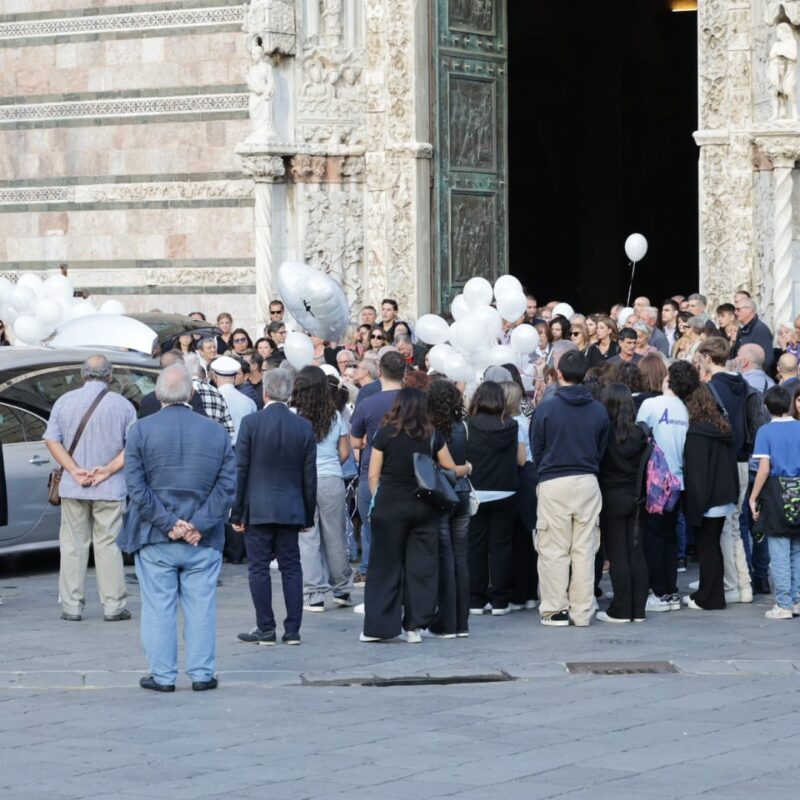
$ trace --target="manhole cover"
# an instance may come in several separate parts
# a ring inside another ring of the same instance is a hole
[[[485,674],[438,676],[425,675],[407,676],[402,676],[387,678],[376,676],[348,677],[328,680],[315,680],[302,677],[302,685],[312,687],[348,687],[352,686],[373,687],[458,685],[480,683],[495,683],[513,681],[517,679],[505,672]]]
[[[619,675],[660,674],[675,674],[680,671],[670,662],[666,661],[616,661],[604,662],[566,662],[566,669],[571,674],[585,674],[614,676]]]

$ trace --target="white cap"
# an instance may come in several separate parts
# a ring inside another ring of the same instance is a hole
[[[238,372],[242,370],[241,364],[235,359],[226,355],[222,355],[211,362],[210,367],[212,371],[222,376],[235,376]]]

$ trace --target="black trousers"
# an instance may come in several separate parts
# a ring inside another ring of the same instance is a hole
[[[439,519],[438,527],[439,557],[439,570],[437,611],[429,626],[429,631],[438,634],[468,633],[470,590],[467,549],[467,537],[470,518],[467,499],[461,503],[453,515],[442,515]]]
[[[410,630],[428,627],[436,609],[438,585],[438,529],[439,513],[409,493],[395,494],[385,489],[379,489],[371,519],[371,542],[369,560],[369,576],[365,589],[365,617],[363,631],[366,636],[389,639],[400,634],[401,629]]]
[[[645,514],[644,534],[645,554],[648,568],[650,587],[656,597],[677,594],[677,551],[678,547],[677,532],[677,519],[679,504],[674,509],[661,515],[655,514]]]
[[[721,535],[725,519],[724,517],[714,518],[704,517],[702,526],[693,528],[699,565],[699,588],[690,596],[702,609],[713,610],[720,610],[726,607],[724,584],[724,564],[720,544]]]
[[[477,514],[470,519],[469,532],[469,568],[471,593],[470,608],[482,608],[487,602],[497,609],[507,608],[511,598],[513,581],[512,558],[514,529],[518,510],[518,502],[515,494],[508,498],[481,503]]]
[[[614,598],[607,611],[609,616],[619,619],[644,619],[648,590],[648,572],[644,549],[644,545],[637,522],[636,511],[624,516],[613,514],[613,506],[608,512],[604,512],[601,518],[602,532],[606,555],[610,563],[610,576],[614,594]]]

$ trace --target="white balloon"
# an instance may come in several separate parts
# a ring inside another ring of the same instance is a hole
[[[520,281],[512,275],[507,274],[499,277],[494,284],[494,292],[495,298],[499,298],[502,295],[506,294],[523,292],[523,287]]]
[[[481,330],[484,336],[484,340],[498,339],[501,335],[503,330],[503,323],[502,318],[497,309],[490,306],[482,306],[472,311],[470,317]]]
[[[451,315],[455,321],[468,313],[469,307],[462,293],[454,297],[451,306]]]
[[[13,327],[13,324],[20,314],[12,307],[7,304],[3,304],[0,308],[0,318],[9,326]]]
[[[648,250],[648,243],[645,237],[637,232],[629,236],[625,242],[625,252],[630,261],[636,263],[643,259]]]
[[[83,298],[80,298],[75,300],[72,306],[71,318],[74,319],[93,314],[98,313],[97,308],[89,301]]]
[[[444,367],[444,373],[450,380],[457,381],[467,381],[471,379],[473,374],[473,369],[462,355],[458,353],[454,353],[446,357]]]
[[[36,301],[36,294],[30,287],[23,285],[18,285],[13,288],[9,294],[9,303],[17,312],[24,313],[28,311],[32,311]]]
[[[448,344],[436,344],[429,352],[429,361],[432,369],[441,374],[445,374],[445,364],[448,357],[456,353],[455,349]]]
[[[8,279],[4,277],[0,277],[0,304],[5,305],[8,301],[9,296],[13,285]]]
[[[42,297],[44,293],[44,288],[42,280],[37,275],[31,274],[24,274],[17,280],[17,286],[25,286],[31,289],[37,297]]]
[[[311,364],[314,359],[314,347],[309,337],[304,334],[297,332],[290,332],[286,337],[284,348],[284,352],[289,363],[298,370]]]
[[[503,295],[497,302],[497,309],[503,319],[509,322],[514,322],[520,318],[525,312],[527,307],[527,301],[523,293],[519,292],[520,293]]]
[[[534,327],[528,324],[523,324],[516,327],[512,332],[510,339],[510,345],[516,352],[522,355],[530,354],[539,344],[539,333]]]
[[[43,333],[37,319],[32,315],[26,314],[18,317],[14,323],[13,329],[16,339],[23,344],[37,344],[43,337]]]
[[[510,363],[518,366],[519,358],[518,353],[509,345],[496,345],[491,348],[490,354],[491,360],[491,364],[499,366]]]
[[[632,307],[625,307],[619,312],[617,320],[618,326],[620,329],[626,326],[627,319],[636,312]]]
[[[456,321],[451,327],[450,334],[450,341],[460,350],[469,353],[475,351],[487,340],[484,331],[475,324],[475,320],[469,316]]]
[[[44,282],[44,296],[51,298],[65,298],[72,299],[74,292],[74,287],[71,279],[63,275],[58,274],[48,277]]]
[[[122,302],[116,299],[109,299],[100,306],[100,313],[105,314],[111,314],[120,315],[125,314],[126,310]]]
[[[484,305],[488,305],[492,302],[493,296],[493,291],[492,286],[486,278],[478,277],[472,277],[465,285],[463,291],[463,297],[468,307],[475,308]]]
[[[35,315],[43,329],[50,325],[51,329],[59,323],[64,315],[64,311],[62,306],[57,299],[49,298],[39,300],[36,309]]]
[[[291,314],[304,329],[316,337],[332,341],[340,341],[346,332],[351,310],[341,284],[320,270],[300,262],[284,262],[278,269],[277,283],[279,294]]]
[[[470,362],[477,372],[481,375],[486,368],[494,363],[492,356],[491,349],[489,346],[485,346],[474,352],[471,356]]]
[[[415,327],[416,334],[418,339],[425,343],[433,345],[439,344],[446,341],[449,335],[449,327],[446,321],[440,316],[433,314],[426,314],[419,318]]]
[[[567,303],[561,303],[556,304],[552,311],[552,316],[563,316],[568,320],[575,314],[573,307]]]

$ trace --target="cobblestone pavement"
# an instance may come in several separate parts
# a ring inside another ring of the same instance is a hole
[[[225,565],[219,596],[218,652],[219,690],[193,694],[184,675],[174,695],[158,695],[137,688],[146,666],[138,642],[138,586],[130,581],[132,623],[104,623],[90,572],[87,610],[81,623],[60,622],[54,557],[0,562],[0,797],[4,800],[258,798],[273,800],[340,800],[361,792],[379,800],[440,798],[599,800],[772,798],[796,793],[797,736],[800,732],[800,621],[766,621],[767,598],[719,612],[680,611],[652,615],[645,624],[561,629],[543,628],[535,611],[472,619],[470,639],[364,645],[357,642],[362,619],[345,608],[304,616],[302,647],[263,648],[236,642],[236,633],[253,627],[245,567]],[[676,673],[608,676],[570,674],[566,662],[672,662]],[[365,679],[444,679],[476,675],[515,680],[448,685],[354,686]]]

